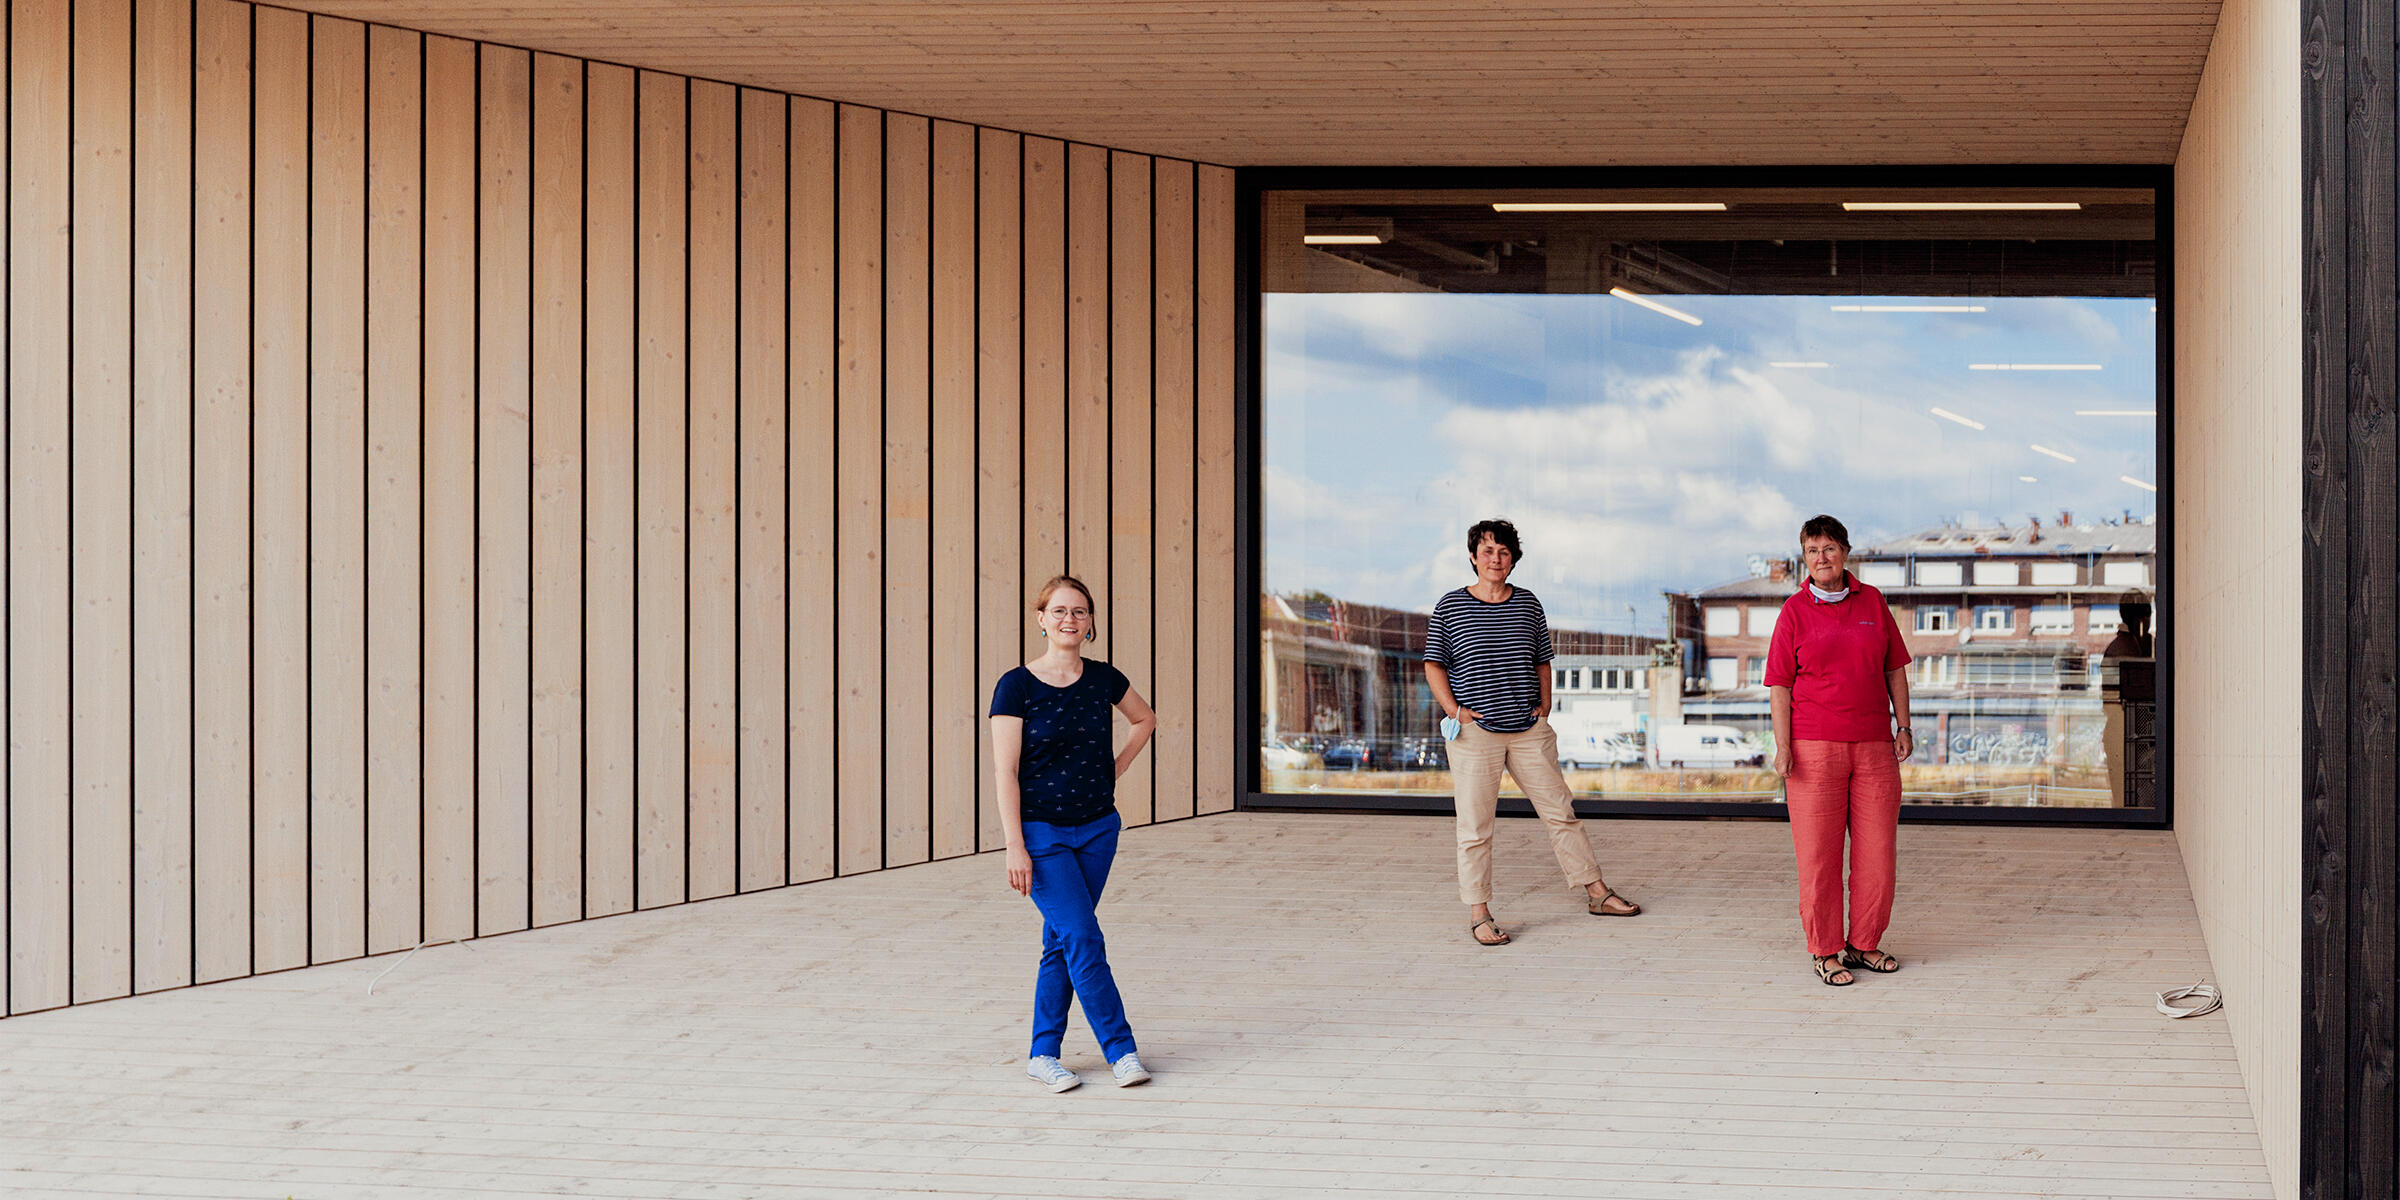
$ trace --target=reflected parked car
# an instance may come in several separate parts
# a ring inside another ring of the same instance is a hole
[[[1321,753],[1324,768],[1329,771],[1345,770],[1350,771],[1371,769],[1375,764],[1376,755],[1372,746],[1362,739],[1347,739],[1327,745]]]
[[[1726,725],[1687,725],[1661,727],[1653,733],[1659,765],[1677,768],[1759,767],[1765,763],[1764,747],[1742,731]]]
[[[1440,737],[1410,737],[1402,741],[1396,764],[1404,769],[1429,770],[1444,770],[1448,768],[1446,744]]]
[[[1562,736],[1559,740],[1558,760],[1561,767],[1568,769],[1592,769],[1634,765],[1642,761],[1642,750],[1627,735],[1594,733],[1571,737]]]
[[[1261,743],[1261,763],[1264,769],[1271,771],[1294,771],[1311,769],[1319,765],[1316,756],[1305,750],[1280,739],[1268,738]]]

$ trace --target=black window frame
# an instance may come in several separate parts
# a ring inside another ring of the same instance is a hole
[[[1260,670],[1262,553],[1261,440],[1263,386],[1261,252],[1262,199],[1266,193],[1292,190],[1717,189],[1840,187],[1868,191],[1907,188],[2147,188],[2155,196],[2158,320],[2155,355],[2158,515],[2153,579],[2156,640],[2156,794],[2149,808],[2092,809],[1903,804],[1903,823],[2173,829],[2174,763],[2173,599],[2174,395],[2174,168],[2147,164],[2052,164],[2005,166],[1643,167],[1374,167],[1288,166],[1235,169],[1235,431],[1236,721],[1242,749],[1235,757],[1234,795],[1236,811],[1339,811],[1377,813],[1445,813],[1453,810],[1452,797],[1368,792],[1313,794],[1263,792],[1259,748],[1264,731]],[[1578,797],[1573,804],[1578,817],[1786,819],[1784,807],[1739,801],[1616,800]],[[1507,796],[1499,802],[1502,815],[1532,815],[1527,801]]]

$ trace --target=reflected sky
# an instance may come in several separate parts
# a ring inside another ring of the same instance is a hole
[[[1947,522],[2052,525],[2066,509],[2081,523],[2155,515],[2157,495],[2128,481],[2157,482],[2154,419],[2077,413],[2155,408],[2155,320],[2150,299],[1675,296],[1658,299],[1702,321],[1697,327],[1606,295],[1276,294],[1265,299],[1264,566],[1269,591],[1320,590],[1346,599],[1420,610],[1472,578],[1462,546],[1466,526],[1487,515],[1516,521],[1528,551],[1517,580],[1537,591],[1557,625],[1590,630],[1664,632],[1663,590],[1691,591],[1745,576],[1753,554],[1792,554],[1799,523],[1820,510],[1843,518],[1861,545]],[[1837,312],[1837,306],[1980,304],[1983,313]],[[2099,371],[1976,370],[1975,364],[2098,364]],[[1935,407],[1984,426],[1980,430],[1933,414]]]

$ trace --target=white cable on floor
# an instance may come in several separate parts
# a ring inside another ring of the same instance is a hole
[[[472,950],[471,944],[464,938],[454,938],[441,942],[421,941],[412,947],[397,960],[371,980],[367,991],[370,996],[374,994],[375,986],[384,978],[396,970],[418,951],[431,944],[451,944],[466,945]]]
[[[2220,990],[2213,985],[2203,982],[2159,993],[2156,1008],[2163,1015],[2178,1019],[2203,1015],[2217,1010],[2222,1004]],[[2175,1001],[2194,1000],[2196,1005],[2188,1007],[2178,1006]]]

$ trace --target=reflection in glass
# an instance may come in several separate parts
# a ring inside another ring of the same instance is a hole
[[[1527,543],[1514,581],[1539,595],[1553,625],[1552,714],[1570,781],[1587,797],[1778,802],[1762,667],[1779,604],[1798,587],[1796,530],[1814,512],[1834,513],[1854,532],[1853,573],[1884,591],[1910,647],[1915,757],[1903,772],[1910,803],[2099,807],[2153,804],[2156,755],[2157,412],[2154,217],[2149,192],[2114,190],[2068,212],[1844,212],[1835,197],[1784,191],[1718,212],[1502,213],[1454,198],[1269,195],[1264,226],[1261,683],[1263,791],[1448,794],[1446,753],[1420,663],[1426,616],[1443,592],[1472,581],[1463,531],[1479,517],[1509,516]],[[1320,228],[1379,240],[1307,247],[1302,233]]]

